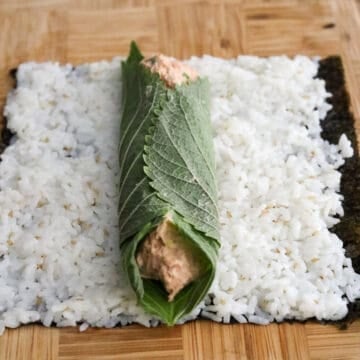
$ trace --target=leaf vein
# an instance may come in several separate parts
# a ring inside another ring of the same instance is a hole
[[[158,84],[156,84],[155,92],[153,97],[151,105],[148,110],[148,111],[141,122],[139,126],[128,143],[123,159],[122,163],[120,165],[120,172],[121,172],[126,158],[129,150],[132,144],[138,133],[145,123],[153,108],[154,107],[155,99],[157,99],[158,88]],[[120,174],[121,177],[121,173]]]

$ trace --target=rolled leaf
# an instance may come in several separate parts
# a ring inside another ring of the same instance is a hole
[[[219,242],[217,200],[214,155],[210,119],[210,96],[208,80],[202,78],[179,85],[174,88],[168,88],[158,74],[152,72],[141,63],[143,57],[135,43],[132,43],[128,59],[122,63],[123,94],[119,149],[120,175],[119,227],[122,264],[130,284],[136,293],[139,302],[146,311],[158,317],[164,322],[171,325],[188,313],[205,297],[214,278]],[[169,219],[189,245],[201,265],[201,276],[181,290],[172,301],[168,301],[167,294],[162,284],[158,281],[142,278],[136,260],[136,253],[139,245],[165,218]]]

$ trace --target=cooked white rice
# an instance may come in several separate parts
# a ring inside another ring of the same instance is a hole
[[[334,216],[343,213],[339,191],[340,175],[337,169],[353,151],[347,138],[343,134],[338,145],[330,145],[320,138],[320,121],[329,109],[324,82],[315,78],[318,63],[305,57],[274,57],[270,58],[244,57],[229,61],[208,57],[190,59],[189,63],[210,79],[212,95],[212,118],[217,165],[222,243],[216,277],[211,290],[213,302],[208,297],[187,319],[202,315],[217,321],[229,322],[231,316],[239,322],[265,323],[292,318],[340,319],[346,315],[348,301],[360,296],[360,276],[354,273],[350,260],[345,257],[342,241],[327,229],[338,221]],[[9,128],[18,135],[1,156],[0,175],[0,332],[5,328],[36,321],[63,326],[82,324],[80,329],[85,330],[89,325],[110,327],[135,321],[148,326],[157,324],[137,306],[135,296],[127,284],[119,266],[117,218],[117,191],[119,124],[121,79],[119,58],[109,62],[100,62],[77,67],[30,63],[20,65],[17,75],[18,86],[8,97],[5,111]]]

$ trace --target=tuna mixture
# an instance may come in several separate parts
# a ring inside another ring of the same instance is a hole
[[[195,80],[198,76],[198,74],[193,68],[182,62],[173,58],[165,56],[160,54],[156,56],[146,59],[142,62],[144,66],[149,68],[153,72],[159,74],[160,78],[166,83],[168,87],[172,88],[185,82]]]
[[[142,277],[161,281],[169,295],[169,301],[172,301],[178,292],[201,275],[199,260],[186,244],[186,241],[178,232],[169,220],[164,220],[141,244],[137,254],[136,260],[140,268]]]

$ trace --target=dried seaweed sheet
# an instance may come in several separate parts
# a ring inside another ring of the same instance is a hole
[[[346,251],[346,255],[352,259],[354,270],[360,274],[360,163],[359,152],[355,128],[355,121],[350,109],[350,102],[348,94],[346,90],[344,72],[340,56],[331,56],[320,61],[320,66],[318,72],[318,78],[324,79],[326,84],[326,90],[333,95],[327,101],[332,105],[332,109],[328,112],[326,118],[321,122],[322,132],[321,136],[330,143],[337,144],[341,135],[345,133],[354,148],[354,157],[346,159],[345,163],[339,170],[342,174],[340,191],[344,197],[343,205],[344,209],[344,214],[339,223],[331,229],[343,241]],[[349,312],[346,318],[338,322],[345,326],[354,319],[360,317],[360,298],[353,303],[349,304]]]

